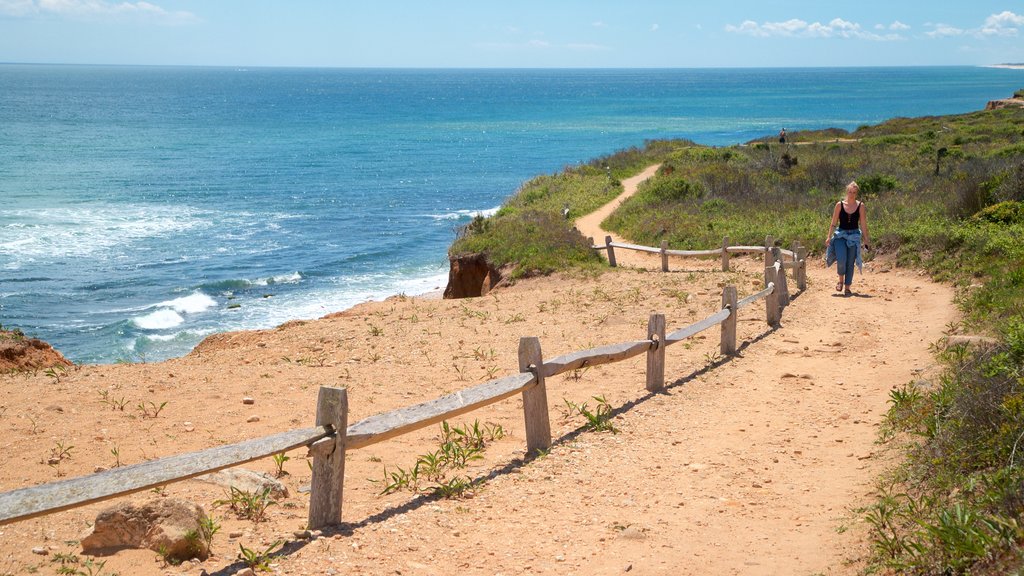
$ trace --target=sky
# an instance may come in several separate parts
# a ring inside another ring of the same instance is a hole
[[[657,68],[974,65],[1024,62],[1024,0],[742,0],[718,1],[662,0],[358,0],[0,0],[0,62],[153,65],[448,68]]]

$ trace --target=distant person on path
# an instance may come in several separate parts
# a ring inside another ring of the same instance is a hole
[[[786,143],[786,130],[783,126],[779,134],[779,141],[782,145]]]
[[[855,263],[862,273],[862,240],[864,250],[869,249],[869,237],[865,205],[856,199],[860,188],[854,180],[845,187],[845,199],[836,203],[833,213],[826,241],[826,266],[830,266],[833,262],[837,263],[838,280],[835,291],[843,291],[846,296],[852,295],[851,287]]]

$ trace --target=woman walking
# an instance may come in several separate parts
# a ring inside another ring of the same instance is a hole
[[[837,262],[838,281],[835,288],[837,292],[843,291],[846,296],[852,295],[851,287],[855,263],[862,273],[862,258],[861,249],[862,241],[864,249],[869,249],[869,237],[865,205],[856,199],[860,188],[854,180],[845,187],[845,199],[836,203],[833,213],[826,242],[826,267]]]

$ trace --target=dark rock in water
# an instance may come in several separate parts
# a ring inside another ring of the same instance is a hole
[[[483,296],[498,285],[502,279],[501,272],[492,266],[484,254],[468,254],[450,258],[450,265],[449,280],[443,295],[444,299],[454,299]]]
[[[0,330],[0,372],[41,369],[59,366],[72,366],[73,364],[46,342],[35,338],[28,338],[18,330],[10,331]]]

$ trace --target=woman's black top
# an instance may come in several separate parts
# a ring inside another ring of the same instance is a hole
[[[861,207],[861,203],[857,202],[857,207],[853,213],[848,213],[842,203],[840,203],[839,224],[839,229],[844,230],[859,230],[859,214]]]

